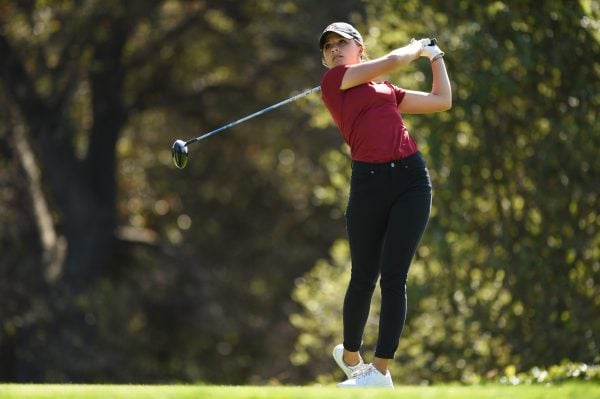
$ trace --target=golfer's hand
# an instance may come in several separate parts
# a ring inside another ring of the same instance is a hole
[[[423,51],[424,47],[430,43],[430,39],[426,38],[417,40],[418,39],[412,38],[410,42],[410,47],[411,45],[415,50],[417,52],[417,56],[424,56]]]
[[[435,41],[428,39],[421,39],[422,42],[426,40],[427,42],[423,47],[422,51],[421,52],[421,56],[425,56],[429,58],[431,62],[435,61],[436,59],[441,58],[444,54],[444,52],[439,48],[435,42]]]

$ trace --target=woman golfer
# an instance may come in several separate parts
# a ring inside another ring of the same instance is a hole
[[[418,245],[427,225],[431,207],[432,187],[425,161],[404,124],[401,114],[433,113],[450,109],[452,102],[451,88],[443,58],[444,53],[428,39],[416,40],[379,58],[366,61],[364,44],[360,33],[351,25],[340,21],[327,26],[320,37],[323,64],[328,68],[321,81],[322,98],[333,119],[351,150],[352,168],[350,192],[346,213],[346,222],[352,261],[351,276],[343,304],[343,343],[334,348],[332,357],[349,378],[337,386],[346,387],[394,387],[388,367],[397,349],[407,312],[406,285],[408,271]],[[427,56],[431,62],[433,83],[430,92],[405,90],[386,81],[374,82],[380,76],[407,65],[420,56]],[[381,304],[378,338],[374,358],[371,364],[365,364],[359,352],[374,290],[380,276]]]

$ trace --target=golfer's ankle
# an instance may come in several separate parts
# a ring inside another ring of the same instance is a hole
[[[350,352],[346,350],[344,350],[343,361],[349,366],[353,366],[357,365],[360,361],[360,356],[359,352]]]
[[[376,357],[375,357],[372,363],[373,365],[381,374],[386,375],[386,374],[388,370],[389,360]]]

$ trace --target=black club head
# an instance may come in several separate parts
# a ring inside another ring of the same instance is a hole
[[[172,157],[174,165],[179,169],[183,169],[187,165],[188,159],[188,148],[183,140],[176,140],[172,146]]]

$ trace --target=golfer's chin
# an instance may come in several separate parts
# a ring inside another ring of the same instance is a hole
[[[338,57],[333,60],[332,59],[331,66],[332,68],[338,66],[343,65],[347,64],[346,63],[343,57]]]

